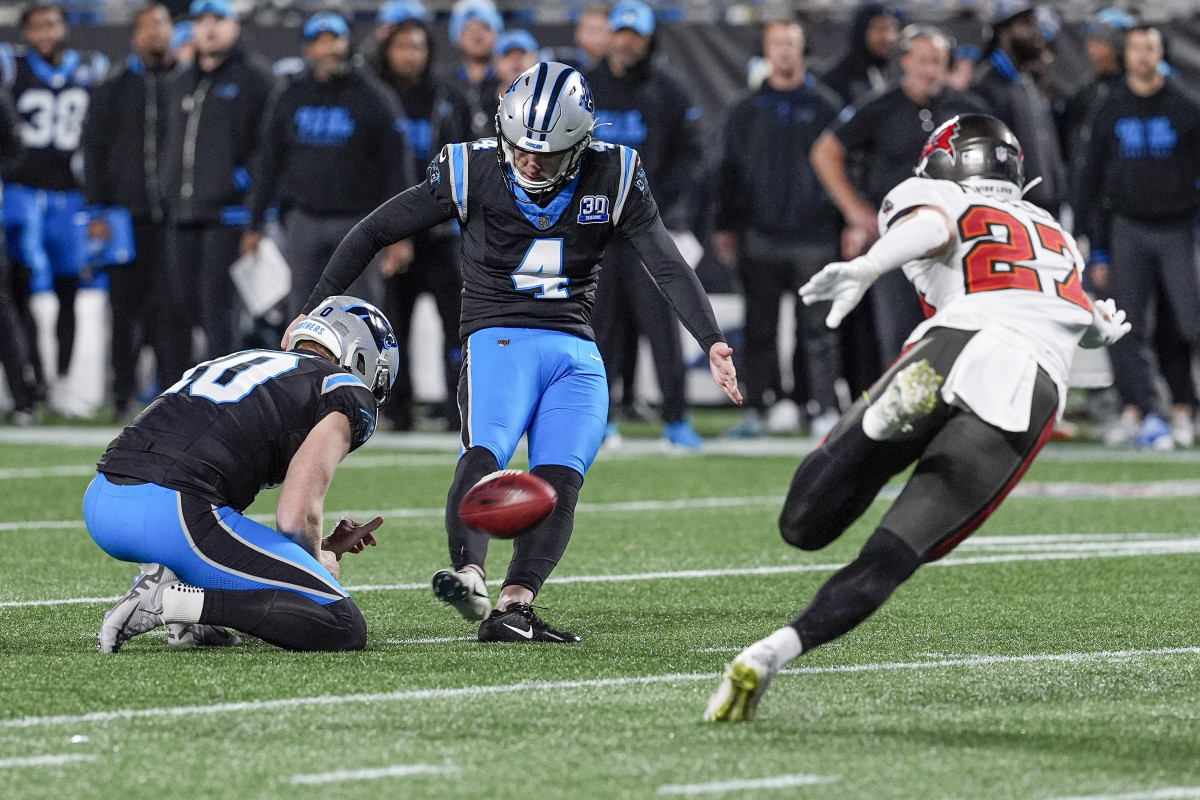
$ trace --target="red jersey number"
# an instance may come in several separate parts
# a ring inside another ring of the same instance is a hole
[[[1012,289],[1042,291],[1041,279],[1036,269],[1020,266],[1018,262],[1033,260],[1037,256],[1028,228],[1009,211],[991,206],[978,205],[969,207],[958,221],[960,238],[965,242],[976,240],[963,259],[967,293]],[[1064,234],[1057,228],[1040,223],[1034,223],[1040,244],[1047,250],[1072,258]],[[1064,282],[1055,281],[1056,295],[1090,311],[1091,306],[1082,290],[1077,270],[1072,269],[1070,277]],[[993,230],[999,226],[1007,231],[1007,241],[997,240]]]

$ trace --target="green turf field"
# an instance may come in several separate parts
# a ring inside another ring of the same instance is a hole
[[[835,568],[853,556],[887,505],[884,498],[840,540],[820,553],[804,553],[783,545],[774,527],[781,499],[798,459],[791,455],[670,457],[646,447],[601,456],[585,484],[573,544],[539,601],[549,622],[584,636],[581,645],[479,645],[470,627],[432,598],[427,579],[445,563],[441,505],[453,470],[453,454],[370,447],[351,456],[335,482],[326,511],[389,516],[377,548],[343,562],[343,581],[355,594],[370,627],[368,650],[339,656],[288,654],[256,641],[225,651],[173,651],[160,633],[133,640],[116,656],[98,656],[92,638],[108,605],[127,588],[135,570],[100,553],[83,529],[80,503],[101,445],[83,447],[0,444],[0,796],[18,798],[573,798],[688,796],[775,798],[1200,798],[1200,451],[1137,458],[1080,446],[1051,446],[1020,489],[980,531],[943,562],[918,572],[875,617],[844,639],[803,657],[773,683],[753,724],[717,726],[699,720],[720,668],[737,650],[786,622]],[[496,544],[489,566],[496,579],[503,574],[508,547]],[[265,493],[250,512],[271,517],[275,493]]]

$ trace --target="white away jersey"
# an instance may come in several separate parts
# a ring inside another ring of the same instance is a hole
[[[949,402],[958,399],[987,421],[1005,430],[1022,431],[1028,427],[1030,397],[1039,364],[1059,386],[1061,412],[1070,364],[1083,333],[1093,323],[1092,305],[1082,290],[1081,277],[1084,262],[1072,237],[1045,211],[1022,200],[1007,200],[952,181],[910,178],[893,189],[884,200],[879,216],[881,232],[921,205],[944,210],[958,233],[939,256],[913,261],[903,266],[905,275],[919,293],[930,317],[913,332],[908,342],[916,342],[933,326],[980,331],[962,354],[943,387],[942,396]]]

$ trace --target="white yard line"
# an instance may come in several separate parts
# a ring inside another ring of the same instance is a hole
[[[58,754],[16,758],[0,759],[0,769],[31,767],[49,767],[77,763],[95,762],[99,756],[92,754]]]
[[[1188,800],[1200,798],[1200,787],[1167,787],[1155,790],[1140,791],[1129,793],[1077,796],[1056,798],[1055,800]]]
[[[465,641],[478,641],[478,636],[464,636],[460,637],[439,637],[417,638],[391,638],[384,640],[386,644],[403,645],[426,644],[432,644]]]
[[[430,774],[441,774],[452,771],[453,768],[421,764],[410,764],[352,770],[342,770],[311,774],[298,774],[291,777],[288,782],[294,785],[321,785],[333,783],[339,784],[352,781],[372,780]]]
[[[780,789],[832,783],[839,781],[841,776],[826,776],[802,774],[791,774],[755,779],[731,780],[705,783],[683,784],[671,784],[660,786],[657,791],[658,796],[681,795],[686,796]]]
[[[286,709],[349,704],[404,703],[416,701],[467,697],[472,698],[526,692],[586,690],[715,680],[717,673],[694,672],[628,677],[556,681],[528,681],[514,684],[484,685],[449,688],[415,689],[363,694],[309,696],[191,706],[177,706],[99,711],[84,714],[28,717],[0,720],[0,729],[26,728],[142,719],[171,718],[232,713],[237,714]],[[1135,650],[1036,654],[1016,656],[994,655],[977,655],[911,662],[893,662],[793,668],[781,671],[781,675],[848,674],[871,672],[1054,663],[1123,663],[1132,659],[1200,655],[1200,646]]]
[[[927,565],[933,567],[971,566],[1028,562],[1040,562],[1200,553],[1200,537],[1162,538],[1173,534],[1091,534],[1110,538],[1106,547],[1093,542],[1061,542],[1045,552],[1039,535],[1006,537],[1013,540],[1026,539],[1023,543],[1014,543],[1006,549],[1032,551],[992,554],[975,556],[954,555]],[[638,573],[583,575],[550,577],[546,583],[563,585],[643,582],[661,580],[688,580],[727,577],[755,577],[835,571],[846,565],[841,562],[814,564],[801,564],[736,568],[657,571]],[[112,596],[0,601],[0,609],[68,605],[106,604],[115,602],[121,596]],[[421,581],[386,584],[346,585],[350,593],[429,590],[429,581]],[[987,536],[981,536],[976,539],[969,539],[955,552],[969,552],[974,549],[988,551]],[[1135,537],[1130,542],[1121,539],[1126,536]],[[1062,535],[1048,534],[1049,538]]]

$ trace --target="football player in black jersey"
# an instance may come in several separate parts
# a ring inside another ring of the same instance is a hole
[[[615,234],[629,240],[685,325],[708,354],[713,378],[734,402],[741,403],[731,354],[702,287],[676,248],[661,219],[636,150],[593,140],[594,107],[588,86],[576,69],[544,61],[519,76],[502,96],[496,122],[498,138],[446,146],[428,168],[426,181],[392,198],[356,226],[337,249],[305,308],[311,307],[333,287],[347,287],[380,249],[453,218],[462,228],[462,315],[463,367],[458,388],[462,427],[462,453],[448,497],[446,519],[452,568],[434,575],[434,592],[471,621],[482,621],[478,637],[483,641],[577,642],[580,637],[551,628],[533,612],[530,604],[561,557],[570,538],[579,490],[602,441],[608,410],[607,382],[590,321],[600,256]],[[507,465],[522,435],[528,433],[531,472],[547,480],[559,494],[556,511],[536,530],[519,538],[494,612],[484,581],[487,538],[463,525],[456,512],[462,497],[480,478]]]
[[[360,611],[337,580],[340,555],[372,545],[381,517],[362,524],[344,519],[322,540],[323,502],[338,463],[370,437],[397,370],[398,354],[391,326],[376,308],[351,296],[330,297],[292,329],[288,351],[247,350],[198,365],[162,394],[108,446],[83,502],[86,525],[95,542],[113,558],[144,564],[134,587],[105,616],[99,639],[99,651],[113,654],[130,638],[165,624],[228,626],[291,650],[353,650],[365,647],[366,627]],[[243,513],[262,488],[283,484],[276,513],[277,530],[253,521]]]

